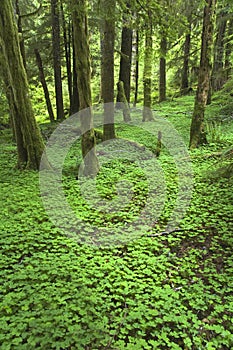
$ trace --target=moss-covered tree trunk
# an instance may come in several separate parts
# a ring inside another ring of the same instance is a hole
[[[1,62],[2,68],[5,72],[5,79],[7,82],[7,96],[14,124],[18,151],[18,167],[23,168],[37,169],[39,168],[41,156],[44,148],[43,141],[33,113],[31,102],[29,96],[29,91],[27,78],[21,54],[18,32],[15,20],[11,1],[7,0],[1,0],[0,13],[0,34]]]
[[[204,127],[204,119],[205,109],[207,101],[210,84],[211,64],[212,49],[213,39],[213,29],[215,9],[215,0],[206,0],[206,4],[204,10],[203,23],[202,36],[201,55],[197,90],[190,132],[190,149],[195,148],[203,144],[207,143],[206,133]]]
[[[93,124],[92,102],[91,91],[91,75],[90,60],[89,41],[87,21],[87,2],[82,0],[72,0],[72,13],[74,33],[74,42],[76,61],[77,78],[79,95],[80,110],[82,134],[82,153],[84,161],[84,174],[88,176],[94,176],[98,173],[99,167],[98,160],[96,156],[95,143],[95,138]]]
[[[129,105],[125,94],[124,85],[123,81],[119,81],[117,84],[118,90],[118,97],[119,101],[117,102],[123,103],[123,114],[124,120],[125,122],[129,122],[131,120],[130,111]]]
[[[78,112],[80,107],[79,96],[78,85],[78,81],[76,63],[76,59],[74,43],[74,33],[72,36],[72,45],[73,49],[72,56],[72,64],[73,68],[72,77],[72,101],[71,110],[71,114],[74,114]]]
[[[159,79],[159,102],[162,102],[166,100],[166,59],[167,43],[167,39],[165,34],[162,34],[162,38],[160,44],[160,60]]]
[[[129,10],[124,14],[123,19],[123,24],[121,40],[121,53],[120,64],[119,81],[122,81],[124,84],[124,89],[126,98],[129,104],[130,102],[130,94],[131,72],[132,50],[132,42],[133,32],[132,28],[129,27],[128,18],[126,18],[130,16]],[[117,96],[117,102],[122,102],[120,101],[120,97],[118,94]]]
[[[183,64],[181,78],[181,86],[180,90],[182,96],[183,95],[187,94],[189,87],[189,64],[190,56],[191,38],[191,24],[189,24],[189,29],[187,34],[185,35],[184,52]]]
[[[144,122],[153,120],[153,115],[151,110],[152,102],[151,96],[152,90],[152,67],[153,53],[152,22],[151,15],[152,14],[148,13],[148,21],[146,25],[145,38],[144,62],[143,81],[144,98],[143,105],[144,106],[143,111],[143,120]]]
[[[55,85],[55,93],[56,101],[57,119],[60,120],[64,119],[63,93],[62,85],[61,70],[61,66],[60,43],[60,24],[59,15],[58,0],[51,0],[51,8],[52,30],[52,36],[53,58],[54,77]]]
[[[54,117],[53,109],[52,106],[46,80],[45,77],[43,65],[41,57],[38,49],[34,49],[35,57],[36,55],[36,60],[39,72],[40,81],[43,89],[46,103],[49,116],[50,120],[50,122],[53,122],[55,118]]]
[[[115,35],[115,14],[116,0],[107,0],[105,1],[101,0],[101,6],[102,36],[102,49],[101,72],[101,84],[102,96],[104,104],[104,121],[103,134],[104,140],[112,139],[116,137],[115,133],[114,116],[114,57]]]
[[[233,35],[233,18],[232,18],[228,21],[227,26],[227,37],[225,49],[225,62],[224,66],[226,79],[230,79],[229,78],[231,74],[232,64],[231,56],[233,49],[232,39]]]
[[[212,91],[220,91],[223,86],[225,82],[224,66],[224,62],[225,36],[227,20],[225,11],[221,11],[217,17],[217,32],[214,47],[214,57],[213,68],[211,78],[211,85]]]
[[[132,60],[134,61],[134,67],[135,67],[133,72],[134,84],[134,103],[133,101],[134,108],[137,104],[138,96],[139,70],[139,31],[137,30],[132,33],[136,35],[133,35],[132,56]]]

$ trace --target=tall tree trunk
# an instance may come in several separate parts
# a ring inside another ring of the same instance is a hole
[[[232,40],[233,36],[233,18],[232,18],[228,21],[227,36],[227,41],[225,49],[225,64],[224,66],[226,78],[228,80],[231,74],[232,62],[230,58],[233,50]]]
[[[5,72],[9,91],[7,95],[14,122],[18,152],[18,166],[33,169],[39,169],[40,161],[44,147],[42,138],[33,113],[31,102],[29,96],[29,90],[27,78],[20,49],[19,36],[14,17],[12,2],[8,0],[1,0],[0,13],[0,44],[2,52],[2,60],[1,65]]]
[[[161,56],[160,59],[159,86],[159,102],[162,102],[166,100],[166,58],[167,44],[167,40],[165,35],[163,34],[160,44],[160,52]]]
[[[84,174],[93,177],[98,173],[99,167],[98,160],[96,156],[95,143],[95,138],[93,124],[92,99],[91,94],[91,73],[90,62],[89,39],[87,21],[87,0],[72,0],[72,10],[74,34],[74,42],[76,61],[77,76],[79,96],[82,134],[82,153],[84,161]]]
[[[191,37],[191,24],[189,24],[189,28],[188,32],[185,37],[184,50],[184,55],[182,72],[181,81],[181,94],[184,95],[188,92],[189,86],[189,63],[190,55]]]
[[[102,46],[103,44],[102,53],[101,76],[102,96],[104,103],[104,119],[103,134],[104,140],[112,139],[116,137],[115,133],[114,116],[114,52],[115,30],[115,12],[116,0],[105,0],[107,1],[101,2],[102,6],[102,25],[103,31]]]
[[[53,55],[54,74],[55,86],[56,102],[57,116],[58,121],[59,119],[64,119],[63,93],[62,87],[61,68],[60,42],[60,24],[59,17],[58,0],[51,0],[51,9],[52,29],[52,33]]]
[[[50,122],[53,122],[54,120],[54,115],[50,98],[49,92],[46,81],[44,71],[42,60],[38,49],[35,49],[34,52],[35,52],[36,60],[39,72],[40,81],[43,88],[45,99],[49,116]]]
[[[196,95],[194,108],[190,132],[190,143],[189,145],[191,149],[195,148],[207,142],[206,133],[204,127],[204,118],[205,108],[207,101],[210,84],[211,62],[212,51],[213,37],[213,29],[215,9],[216,0],[206,0],[206,4],[204,10],[203,23],[202,36],[201,55],[199,72],[198,81],[198,86]]]
[[[26,57],[25,46],[24,42],[23,33],[21,17],[20,9],[19,4],[19,0],[16,0],[15,3],[15,8],[17,16],[17,22],[19,35],[20,43],[20,49],[24,65],[25,69],[27,68],[26,63]]]
[[[123,20],[123,24],[121,40],[121,53],[120,64],[119,81],[122,81],[124,84],[124,89],[126,98],[128,102],[129,104],[130,102],[130,89],[131,71],[132,49],[132,42],[133,32],[131,28],[129,28],[128,18],[129,16],[128,10],[124,15]],[[120,102],[119,97],[119,93],[117,96],[117,102]]]
[[[217,18],[217,33],[215,42],[214,47],[214,57],[213,68],[211,78],[211,87],[213,91],[218,91],[221,89],[225,82],[225,78],[223,69],[224,65],[223,59],[224,57],[224,48],[225,44],[224,39],[225,39],[226,25],[227,24],[226,13],[223,11],[221,11]]]
[[[73,69],[72,86],[72,99],[71,114],[74,114],[78,112],[80,108],[79,96],[78,85],[78,81],[76,63],[75,50],[74,43],[74,39],[72,40],[73,42]],[[73,35],[74,37],[74,34]]]
[[[143,82],[144,88],[144,100],[143,117],[143,121],[149,121],[153,120],[153,116],[151,108],[152,106],[151,94],[152,78],[152,69],[153,51],[152,24],[151,15],[152,14],[148,13],[148,21],[145,34],[145,41],[144,62]]]
[[[135,108],[136,107],[138,98],[138,92],[139,74],[139,31],[137,30],[133,33],[135,33],[135,37],[133,41],[132,54],[133,55],[132,57],[134,61],[135,68],[133,73],[134,81],[134,100],[133,104]]]
[[[68,34],[67,31],[65,16],[63,5],[63,1],[61,0],[60,0],[61,16],[63,32],[63,38],[65,51],[66,65],[67,76],[68,86],[69,97],[70,105],[70,110],[71,112],[72,98],[72,76],[71,61],[70,38],[69,34],[70,28],[70,22],[69,20],[68,27]]]

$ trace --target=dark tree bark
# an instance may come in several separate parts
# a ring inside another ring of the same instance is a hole
[[[152,14],[148,13],[148,21],[145,33],[145,41],[144,62],[143,82],[144,88],[144,101],[143,116],[143,120],[144,122],[153,120],[153,116],[151,108],[152,102],[151,98],[152,78],[152,67],[153,51],[152,24],[151,15]]]
[[[133,41],[133,48],[132,50],[135,56],[135,62],[134,79],[134,84],[135,88],[134,95],[134,100],[133,104],[135,108],[136,107],[138,98],[138,92],[139,74],[139,33],[137,29],[135,32],[135,41]]]
[[[115,133],[114,116],[114,52],[115,30],[115,8],[116,4],[115,0],[109,0],[102,2],[102,28],[103,32],[102,45],[103,45],[102,50],[101,75],[102,96],[104,104],[104,119],[103,134],[104,140],[112,139],[116,137]]]
[[[213,37],[213,28],[215,8],[216,3],[215,0],[206,0],[206,4],[204,9],[203,22],[202,36],[201,55],[199,72],[198,81],[198,86],[195,101],[194,109],[191,126],[190,133],[190,150],[206,143],[207,143],[206,133],[204,127],[204,118],[205,108],[207,101],[210,84],[211,62],[212,51]]]
[[[74,114],[78,112],[80,108],[79,96],[78,87],[78,79],[77,75],[76,62],[75,52],[74,41],[73,43],[73,69],[72,86],[72,101],[71,110],[71,114]]]
[[[71,58],[71,47],[70,40],[71,35],[69,35],[70,31],[70,22],[69,20],[68,27],[68,31],[67,28],[66,23],[64,10],[63,6],[63,2],[64,1],[60,0],[61,16],[63,32],[63,38],[65,51],[66,67],[67,75],[68,87],[70,106],[70,110],[71,112],[72,98],[72,77]]]
[[[160,56],[159,82],[159,102],[162,102],[166,100],[166,58],[167,44],[167,40],[165,35],[163,34],[160,44],[160,50],[161,58]]]
[[[181,94],[184,95],[188,92],[189,86],[189,63],[190,55],[191,37],[191,25],[189,25],[189,30],[185,37],[184,50],[184,55],[182,72],[181,81]]]
[[[56,103],[57,115],[57,119],[60,120],[64,119],[63,93],[62,87],[61,68],[60,42],[60,24],[59,17],[58,0],[51,0],[51,9],[52,29],[52,33],[53,55],[54,75],[55,85]]]
[[[132,42],[133,32],[131,28],[129,28],[128,19],[129,14],[127,11],[124,15],[123,20],[123,24],[121,40],[121,53],[120,64],[119,81],[122,81],[124,84],[124,89],[126,98],[129,104],[130,102],[130,88],[131,72],[132,50]],[[119,97],[119,95],[117,95],[117,102],[120,102]]]
[[[124,83],[121,81],[120,80],[117,84],[118,90],[118,94],[119,102],[123,104],[123,114],[124,120],[125,122],[129,122],[131,120],[130,111],[129,105],[125,94],[124,87]]]
[[[50,122],[53,122],[55,120],[53,110],[50,98],[49,92],[46,81],[44,71],[42,60],[38,49],[35,49],[34,52],[35,52],[36,60],[39,72],[40,81],[43,88],[45,99],[49,116]]]
[[[224,69],[223,71],[224,65],[224,51],[225,43],[224,38],[225,40],[226,24],[227,24],[226,13],[222,10],[219,15],[217,17],[217,33],[215,42],[214,47],[214,57],[213,68],[211,78],[211,87],[213,91],[220,91],[223,86],[225,82]]]
[[[27,68],[26,63],[26,57],[25,46],[24,42],[23,33],[21,17],[19,4],[19,0],[16,0],[15,3],[15,8],[17,16],[18,31],[19,35],[20,43],[20,49],[24,65],[25,69]]]
[[[96,156],[95,143],[95,137],[93,125],[93,121],[91,89],[91,73],[90,62],[89,39],[87,21],[87,2],[82,0],[72,0],[72,11],[74,34],[74,42],[76,61],[77,76],[79,96],[82,134],[82,153],[84,161],[84,174],[88,176],[94,176],[98,173],[99,167],[98,160]]]
[[[11,113],[13,119],[16,137],[18,154],[18,166],[21,168],[39,169],[41,156],[44,148],[42,137],[34,116],[31,103],[29,96],[29,90],[27,78],[20,49],[19,36],[14,17],[13,9],[11,1],[7,0],[2,0],[0,8],[0,36],[1,62],[2,70],[4,70],[5,79],[4,79],[7,84],[7,96]]]
[[[233,18],[232,18],[228,21],[227,30],[227,40],[225,50],[225,64],[224,66],[226,78],[228,80],[231,74],[232,64],[231,59],[230,59],[233,49],[232,41],[233,35]]]

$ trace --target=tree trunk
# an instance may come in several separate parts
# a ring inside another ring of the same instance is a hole
[[[42,138],[33,113],[31,102],[29,96],[29,90],[27,78],[20,50],[19,36],[14,17],[13,9],[11,1],[7,0],[1,0],[0,13],[0,44],[2,52],[2,60],[1,65],[5,72],[6,81],[9,89],[7,95],[14,123],[18,153],[18,166],[21,168],[39,169],[40,161],[44,147]]]
[[[226,18],[226,14],[223,10],[217,18],[217,34],[214,47],[214,60],[212,73],[211,78],[211,87],[213,91],[220,91],[223,86],[225,82],[225,78],[223,69],[224,65],[223,59],[224,57],[224,48],[225,44],[224,40],[225,36],[227,20]]]
[[[129,105],[126,97],[124,87],[124,83],[121,81],[120,80],[117,84],[118,90],[118,94],[119,102],[123,104],[123,114],[124,120],[126,123],[130,121],[131,120],[130,111]]]
[[[233,45],[232,46],[233,28],[233,18],[231,18],[228,23],[227,36],[227,41],[225,49],[225,64],[224,68],[225,70],[226,80],[228,80],[231,74],[232,62],[230,58],[233,50],[232,51]]]
[[[15,8],[17,16],[17,21],[18,29],[20,44],[20,49],[24,65],[26,71],[26,55],[24,42],[23,33],[21,17],[19,5],[19,0],[16,0],[15,4]]]
[[[134,101],[133,106],[136,107],[138,98],[138,91],[139,73],[139,32],[137,29],[135,32],[135,40],[133,40],[132,54],[134,58],[135,69],[134,72],[134,89],[135,87],[134,96]]]
[[[160,53],[161,55],[160,60],[160,64],[159,83],[159,102],[162,102],[166,100],[166,58],[167,44],[167,40],[165,35],[163,35],[163,36],[160,43]]]
[[[54,120],[54,115],[50,98],[49,92],[46,81],[44,72],[42,60],[38,49],[35,49],[34,52],[35,52],[36,60],[39,72],[40,81],[43,88],[45,99],[49,116],[50,122],[53,122]]]
[[[182,72],[181,81],[181,94],[183,95],[187,94],[189,87],[189,62],[190,54],[191,36],[191,25],[189,25],[189,31],[186,35],[185,37],[184,50],[184,55]]]
[[[60,23],[59,19],[58,0],[51,0],[51,8],[52,30],[52,34],[53,56],[54,73],[55,87],[56,103],[57,115],[57,119],[60,120],[64,119],[63,93],[62,89],[61,66],[60,43]]]
[[[84,175],[93,177],[98,173],[99,167],[98,160],[96,156],[95,143],[95,137],[93,125],[93,120],[91,90],[91,73],[90,62],[89,39],[87,23],[87,2],[82,0],[72,0],[72,10],[74,34],[74,42],[76,62],[77,78],[79,95],[82,137],[82,153],[84,161]]]
[[[67,30],[64,11],[63,4],[62,0],[60,2],[61,14],[63,33],[63,38],[65,51],[66,65],[67,76],[68,86],[69,97],[70,105],[70,110],[71,112],[72,98],[72,77],[71,60],[70,39],[69,35],[67,34]],[[67,25],[70,26],[70,23]]]
[[[121,53],[120,64],[119,81],[122,81],[124,84],[124,89],[126,98],[129,104],[130,102],[130,85],[131,71],[132,49],[132,42],[133,32],[131,28],[129,28],[129,26],[127,18],[129,15],[128,11],[125,15],[124,13],[123,22],[123,24],[121,42]],[[117,95],[117,102],[121,102],[119,99],[119,95]]]
[[[102,15],[103,16],[102,21],[103,31],[102,46],[103,44],[102,53],[101,76],[102,96],[104,104],[104,119],[103,134],[104,140],[112,139],[116,137],[115,133],[114,116],[114,52],[115,30],[115,8],[116,4],[115,0],[108,0],[103,3],[102,1]]]
[[[213,35],[213,28],[215,8],[215,0],[207,0],[204,10],[203,23],[202,36],[201,55],[199,72],[198,81],[198,86],[195,101],[194,109],[191,126],[190,133],[190,143],[189,145],[191,149],[195,148],[206,143],[207,143],[206,133],[204,127],[204,116],[205,108],[207,101],[210,84],[211,62],[212,51]]]
[[[145,41],[144,62],[143,82],[144,88],[144,101],[143,116],[143,120],[144,122],[153,120],[153,116],[151,108],[152,103],[151,99],[152,73],[153,48],[152,28],[151,17],[151,16],[152,15],[148,14],[148,21],[146,30],[145,35]]]
[[[79,96],[78,85],[78,81],[76,65],[75,51],[74,42],[73,43],[73,69],[72,86],[72,99],[71,114],[74,114],[78,112],[80,108]]]

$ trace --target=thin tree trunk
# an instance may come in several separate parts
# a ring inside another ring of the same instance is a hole
[[[63,1],[61,0],[60,0],[61,16],[63,32],[63,38],[65,51],[66,65],[67,76],[68,84],[68,88],[70,105],[70,109],[71,111],[72,99],[72,75],[71,62],[70,47],[69,36],[67,33],[67,29],[66,25],[65,16],[63,5]]]
[[[144,86],[144,101],[143,116],[143,120],[144,122],[153,120],[153,116],[151,108],[152,106],[151,94],[152,78],[152,70],[153,48],[152,27],[150,12],[148,15],[148,22],[145,34],[145,41],[144,62],[143,82]]]
[[[74,44],[74,39],[73,42],[73,69],[72,86],[72,101],[71,114],[74,114],[78,112],[80,108],[79,94],[78,87],[78,81],[76,65],[75,49]]]
[[[228,80],[231,74],[232,63],[230,58],[233,50],[232,40],[233,36],[233,18],[231,18],[228,22],[227,37],[227,41],[225,49],[225,63],[224,68],[225,70],[226,80]]]
[[[215,7],[215,0],[207,0],[204,10],[203,23],[202,36],[201,55],[199,72],[198,81],[198,86],[195,101],[194,109],[191,126],[190,133],[190,143],[189,145],[191,149],[195,148],[206,143],[207,143],[206,133],[204,127],[204,118],[205,108],[207,101],[210,84],[211,62],[212,51],[213,35],[213,30]]]
[[[190,55],[191,37],[191,23],[189,26],[189,31],[186,35],[185,37],[184,50],[184,55],[182,72],[181,81],[181,94],[184,95],[188,92],[189,86],[189,63]]]
[[[40,81],[43,88],[45,99],[49,116],[50,122],[53,122],[55,120],[53,110],[50,98],[49,92],[46,81],[44,71],[42,60],[38,49],[35,49],[34,52],[35,52],[36,60],[39,72]]]
[[[103,28],[102,54],[101,75],[102,96],[104,103],[104,119],[103,134],[104,140],[112,139],[116,137],[115,133],[114,116],[114,52],[115,30],[115,8],[116,4],[115,0],[108,0],[103,3],[102,1],[102,10],[106,14],[103,14],[102,22]]]
[[[95,137],[93,125],[92,99],[91,94],[91,73],[90,62],[89,39],[87,21],[87,2],[82,0],[72,0],[72,10],[74,34],[74,42],[76,61],[77,76],[79,96],[81,121],[82,135],[82,153],[84,161],[84,174],[93,177],[98,173],[99,167],[98,160],[96,156],[95,143]]]
[[[29,90],[27,78],[20,49],[19,36],[14,17],[12,2],[8,0],[1,0],[0,13],[0,44],[2,52],[1,63],[2,67],[5,71],[5,79],[9,88],[7,95],[14,123],[18,153],[18,166],[21,168],[39,169],[40,161],[44,147],[42,137],[34,116],[31,103],[29,96]]]
[[[135,67],[134,76],[134,85],[135,89],[134,94],[134,101],[133,106],[136,107],[138,98],[138,92],[139,74],[139,32],[137,29],[135,32],[135,39],[133,42],[133,47],[132,52],[134,56]]]
[[[126,98],[129,104],[130,102],[130,88],[131,72],[132,50],[132,42],[133,32],[131,28],[129,28],[128,20],[129,14],[127,11],[124,15],[123,20],[123,24],[121,42],[121,53],[120,64],[119,81],[122,81],[124,84],[124,89]],[[120,102],[119,97],[119,95],[117,95],[117,102]]]
[[[166,36],[163,36],[160,43],[160,50],[161,54],[160,61],[159,83],[159,102],[162,102],[166,100],[166,57],[167,45],[167,41]]]
[[[211,78],[211,87],[213,91],[220,91],[225,82],[225,78],[223,69],[224,65],[223,58],[224,60],[224,47],[225,41],[224,43],[226,28],[227,21],[226,18],[226,14],[223,10],[217,18],[217,34],[214,47],[214,57],[213,68]]]
[[[64,119],[63,93],[62,87],[61,68],[60,42],[60,24],[59,17],[58,0],[51,0],[51,7],[52,29],[52,35],[53,53],[54,75],[55,85],[56,103],[57,115],[57,119],[60,120]]]

